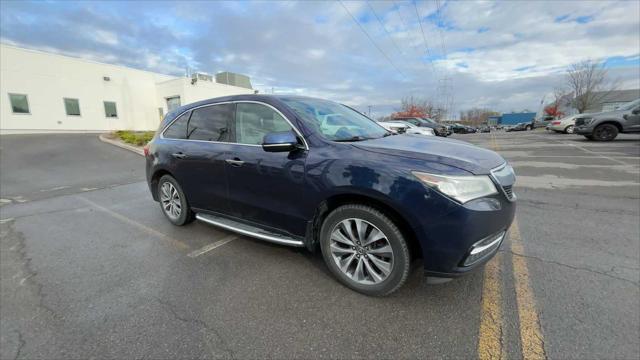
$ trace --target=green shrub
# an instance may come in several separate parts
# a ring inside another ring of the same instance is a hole
[[[115,132],[116,136],[120,139],[126,143],[132,144],[138,146],[142,146],[149,142],[154,136],[154,131],[138,131],[120,130]]]

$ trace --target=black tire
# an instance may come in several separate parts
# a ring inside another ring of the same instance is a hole
[[[615,125],[606,123],[607,124],[602,124],[596,127],[593,132],[593,139],[597,141],[610,141],[616,138],[618,134],[618,129]]]
[[[568,126],[564,129],[564,133],[567,134],[573,134],[574,130],[574,125],[570,125]]]
[[[325,262],[332,274],[344,285],[358,292],[371,296],[386,296],[399,289],[405,282],[409,274],[411,260],[408,245],[403,234],[392,220],[382,212],[372,207],[356,204],[349,204],[337,208],[326,217],[322,225],[320,233],[320,244]],[[338,224],[347,219],[360,219],[369,223],[383,233],[393,252],[393,258],[391,270],[385,279],[378,283],[366,284],[359,283],[349,277],[338,267],[330,249],[331,243],[331,235]]]
[[[175,178],[170,175],[164,175],[159,179],[157,188],[159,203],[162,211],[166,218],[173,224],[179,226],[185,225],[193,221],[195,217],[193,212],[189,206],[187,199],[181,187]],[[163,204],[163,187],[165,183],[171,184],[175,189],[179,195],[180,211],[179,215],[175,217],[170,215],[168,210],[166,210]]]
[[[530,125],[528,125],[525,127],[525,131],[529,131],[533,129],[532,128]]]

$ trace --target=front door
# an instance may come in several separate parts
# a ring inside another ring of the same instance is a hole
[[[236,104],[235,123],[233,127],[233,137],[235,141],[227,160],[226,169],[229,187],[229,206],[234,217],[261,225],[284,229],[293,235],[304,236],[306,220],[302,215],[300,199],[305,196],[305,184],[304,169],[307,151],[302,149],[289,152],[265,152],[261,146],[265,134],[272,132],[293,131],[291,126],[280,113],[273,108],[262,103],[240,102]]]

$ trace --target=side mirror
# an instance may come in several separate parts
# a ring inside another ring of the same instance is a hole
[[[286,131],[282,132],[275,132],[269,133],[264,136],[263,141],[262,147],[264,151],[269,152],[289,152],[294,150],[299,147],[298,139],[296,135],[291,131]]]

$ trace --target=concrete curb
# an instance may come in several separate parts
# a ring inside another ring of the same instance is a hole
[[[106,137],[106,134],[100,134],[98,137],[100,141],[119,147],[130,151],[142,156],[144,156],[144,152],[143,150],[139,148],[114,139],[110,139]]]

